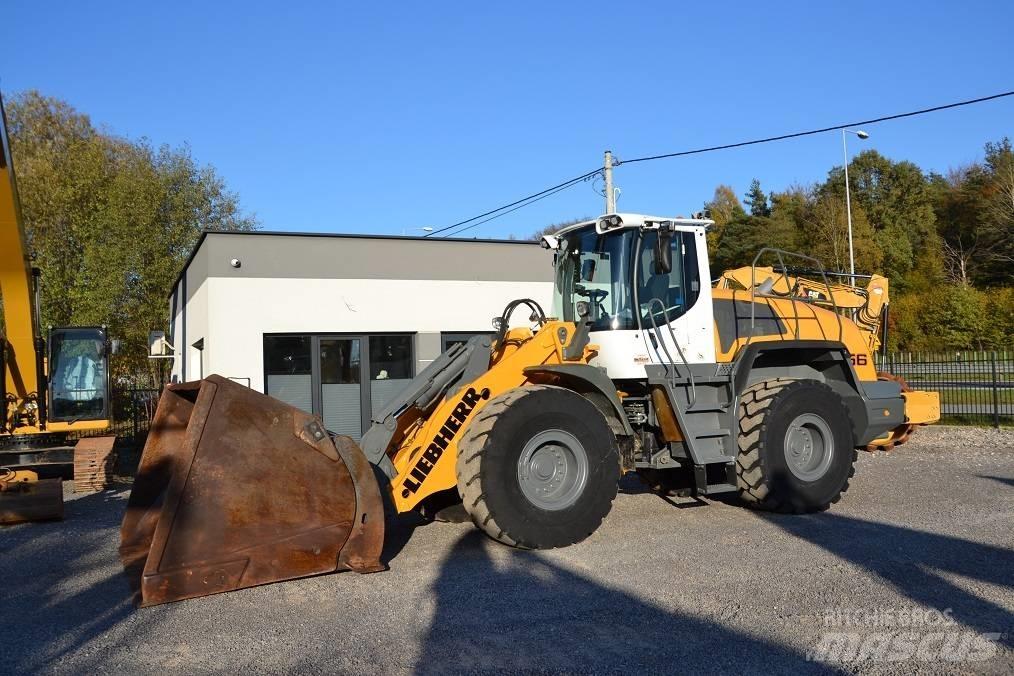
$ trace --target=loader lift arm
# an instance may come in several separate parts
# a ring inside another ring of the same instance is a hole
[[[371,418],[371,427],[362,437],[360,446],[369,461],[381,469],[391,480],[398,474],[387,453],[396,434],[406,426],[402,419],[413,413],[414,419],[427,414],[440,402],[453,395],[465,384],[473,380],[489,369],[491,342],[488,336],[472,336],[466,343],[454,345],[434,360],[379,412]]]

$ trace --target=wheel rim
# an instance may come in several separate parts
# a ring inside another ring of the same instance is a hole
[[[539,433],[526,443],[518,460],[517,476],[522,493],[532,504],[542,509],[553,511],[564,509],[573,505],[584,491],[588,477],[588,457],[583,445],[574,435],[560,429],[551,429]]]
[[[825,420],[816,414],[807,413],[797,416],[790,424],[785,435],[784,450],[787,465],[793,475],[804,481],[814,481],[824,476],[831,464],[834,452],[834,440],[829,426]]]

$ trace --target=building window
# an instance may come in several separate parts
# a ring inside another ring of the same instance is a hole
[[[320,367],[320,414],[326,428],[336,433],[346,435],[358,439],[362,430],[362,396],[361,383],[362,379],[361,338],[320,338],[316,340]]]
[[[446,352],[451,347],[456,344],[465,344],[469,338],[479,335],[492,337],[495,333],[491,331],[484,331],[482,332],[445,332],[441,334],[442,352]]]
[[[392,397],[399,393],[414,376],[413,341],[411,335],[396,335],[392,336],[369,336],[369,369],[370,375],[371,409],[373,415],[379,413]]]
[[[414,340],[411,334],[379,335],[329,335],[265,336],[266,393],[320,417],[328,430],[358,439],[369,426],[372,414],[378,413],[414,376]]]
[[[311,340],[310,336],[264,336],[264,353],[266,377],[266,389],[268,394],[308,413],[313,413],[312,395]]]

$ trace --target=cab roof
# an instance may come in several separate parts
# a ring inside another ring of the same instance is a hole
[[[575,230],[594,225],[600,233],[615,229],[638,228],[638,229],[666,224],[675,226],[707,228],[715,224],[714,220],[701,218],[663,217],[631,213],[614,213],[602,215],[594,219],[567,226],[553,234],[559,236]]]

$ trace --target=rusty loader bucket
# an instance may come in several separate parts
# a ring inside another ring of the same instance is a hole
[[[204,380],[167,387],[159,401],[122,524],[120,555],[142,607],[338,570],[372,572],[383,569],[379,559],[383,541],[384,517],[382,498],[372,467],[354,442],[346,437],[330,438],[317,419],[296,408],[216,375]]]

